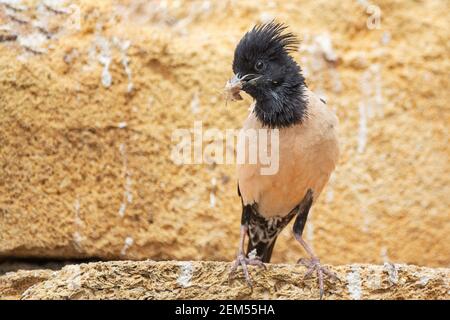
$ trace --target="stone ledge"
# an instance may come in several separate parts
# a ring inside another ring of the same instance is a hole
[[[276,265],[269,263],[267,271],[250,267],[255,285],[252,293],[239,272],[229,284],[227,275],[231,263],[221,262],[187,262],[167,261],[163,262],[145,261],[111,261],[66,266],[57,272],[44,270],[9,273],[0,278],[0,299],[317,299],[319,294],[315,277],[303,281],[303,275],[306,269],[300,266],[282,264]],[[325,299],[450,299],[449,288],[450,268],[431,268],[408,265],[377,265],[355,264],[351,265],[329,267],[340,277],[341,282],[325,282]]]
[[[44,281],[49,279],[55,271],[49,270],[19,270],[21,271],[7,273],[4,275],[0,276],[0,300],[14,300],[19,299],[24,291],[36,284]]]

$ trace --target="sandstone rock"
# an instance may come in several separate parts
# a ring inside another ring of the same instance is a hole
[[[170,160],[172,131],[178,128],[192,128],[194,121],[202,119],[204,128],[238,128],[246,116],[249,99],[226,107],[221,90],[230,76],[234,46],[243,33],[258,20],[263,12],[289,24],[292,31],[311,40],[323,31],[328,32],[334,52],[343,62],[334,67],[312,60],[321,55],[295,53],[295,58],[304,66],[310,88],[321,94],[326,93],[328,105],[336,111],[341,121],[342,158],[333,178],[313,212],[306,228],[305,235],[323,261],[331,264],[399,262],[433,266],[448,266],[450,262],[449,208],[450,204],[448,129],[448,49],[445,44],[449,31],[444,2],[376,1],[384,14],[380,31],[366,29],[367,13],[355,2],[335,3],[328,1],[276,2],[273,7],[245,1],[212,1],[210,7],[202,7],[199,1],[163,9],[150,0],[75,1],[75,10],[67,8],[42,8],[34,1],[27,1],[26,10],[10,12],[0,4],[1,39],[11,39],[0,43],[0,256],[11,257],[131,259],[230,260],[234,258],[239,234],[240,208],[232,165],[201,165],[177,166]],[[281,236],[275,249],[274,262],[295,262],[303,253],[287,229]],[[366,52],[364,63],[354,65],[351,59],[353,52]],[[381,40],[387,30],[393,34],[388,44]]]
[[[31,274],[20,272],[0,278],[0,298],[8,295],[21,293],[21,299],[317,299],[319,294],[315,277],[303,281],[304,267],[291,265],[268,265],[268,271],[250,267],[255,285],[252,293],[239,272],[232,281],[228,282],[229,263],[215,262],[163,262],[143,261],[139,262],[121,261],[96,263],[66,266],[61,270],[50,275],[45,271],[41,271],[41,276],[33,278],[34,284],[27,280],[25,286],[20,280],[29,279]],[[373,265],[355,264],[353,265],[332,267],[331,270],[337,273],[342,282],[325,282],[326,289],[325,299],[450,299],[449,284],[450,269],[441,268],[434,269],[409,265]],[[7,289],[9,283],[14,289]]]
[[[8,300],[19,299],[23,292],[37,283],[44,281],[50,278],[54,271],[48,270],[22,270],[17,272],[11,272],[4,275],[0,275],[0,300]]]

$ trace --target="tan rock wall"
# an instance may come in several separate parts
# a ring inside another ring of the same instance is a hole
[[[317,278],[303,280],[304,267],[289,265],[268,265],[268,271],[250,268],[255,285],[252,292],[247,286],[242,277],[238,274],[232,281],[228,282],[229,263],[217,262],[159,262],[143,261],[139,262],[121,261],[84,264],[67,266],[56,272],[45,271],[21,272],[0,277],[0,298],[43,299],[299,299],[318,299]],[[325,299],[449,299],[449,270],[444,268],[430,268],[407,265],[365,265],[355,264],[346,266],[339,266],[331,268],[342,281],[338,282],[325,281]],[[24,280],[32,278],[34,283]]]
[[[49,279],[53,273],[52,271],[48,270],[20,270],[22,271],[8,273],[4,275],[0,275],[0,300],[15,300],[19,299],[24,292],[31,287],[36,284],[44,281]]]
[[[30,256],[63,258],[96,257],[108,259],[232,260],[238,240],[240,207],[232,165],[205,165],[177,166],[170,161],[172,131],[177,128],[192,128],[194,120],[202,120],[204,128],[238,128],[245,117],[250,100],[225,106],[221,90],[231,71],[232,50],[242,34],[258,21],[275,16],[303,39],[302,51],[294,56],[304,67],[310,89],[325,94],[329,106],[337,111],[341,124],[342,158],[333,179],[315,208],[306,229],[306,236],[324,262],[335,264],[357,263],[380,263],[386,260],[432,266],[448,266],[450,262],[448,127],[450,117],[448,105],[449,31],[445,14],[449,9],[446,1],[376,1],[382,12],[381,29],[369,30],[365,24],[370,15],[356,2],[298,1],[252,4],[244,2],[211,2],[210,7],[201,7],[198,2],[187,2],[178,9],[171,2],[167,11],[157,7],[153,1],[141,1],[140,9],[130,1],[80,1],[79,27],[66,23],[64,14],[50,11],[44,17],[32,1],[26,1],[29,10],[7,12],[1,7],[0,24],[10,25],[1,34],[18,33],[18,40],[0,43],[0,255],[9,257]],[[275,249],[274,262],[295,262],[303,252],[286,229]],[[338,60],[334,65],[325,61],[321,44],[327,32]],[[52,38],[32,42],[25,36],[43,32],[36,29],[35,21],[46,22]],[[365,113],[367,124],[367,143],[360,133]],[[108,55],[112,58],[107,73],[103,71]],[[216,198],[215,207],[210,206],[211,193]],[[16,18],[21,18],[27,22],[19,25]],[[108,87],[108,72],[113,80]]]

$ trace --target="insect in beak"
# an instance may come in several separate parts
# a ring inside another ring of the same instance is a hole
[[[234,101],[238,100],[242,100],[240,93],[244,85],[249,84],[253,84],[262,76],[259,76],[255,74],[247,74],[243,76],[242,76],[238,73],[233,76],[227,83],[225,87],[225,90],[227,94],[227,101],[229,100]]]
[[[241,100],[243,99],[240,94],[241,89],[242,91],[243,84],[242,79],[239,74],[234,75],[226,84],[225,89],[225,91],[227,95],[227,101],[234,101]]]

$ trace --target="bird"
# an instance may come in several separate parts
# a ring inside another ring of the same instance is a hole
[[[301,68],[291,54],[298,50],[300,42],[284,23],[272,21],[256,25],[242,37],[235,48],[232,68],[234,75],[227,83],[226,90],[230,100],[241,100],[241,90],[254,98],[248,116],[240,130],[265,129],[271,132],[278,130],[279,156],[278,170],[273,174],[262,174],[260,169],[263,165],[259,159],[254,163],[237,163],[237,192],[242,204],[240,240],[236,259],[232,265],[230,278],[241,265],[247,283],[252,289],[253,283],[249,273],[248,265],[254,265],[265,268],[265,263],[269,263],[278,236],[285,227],[295,218],[292,229],[296,240],[304,249],[310,258],[301,258],[296,262],[307,267],[305,278],[309,277],[315,272],[317,276],[321,300],[323,297],[325,276],[340,280],[335,274],[321,264],[319,259],[303,237],[303,232],[311,207],[315,204],[336,166],[339,158],[338,119],[334,112],[328,108],[327,103],[308,88]],[[248,236],[247,250],[245,252],[245,241]],[[237,153],[247,152],[238,148]]]

